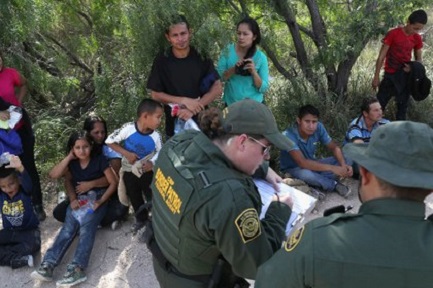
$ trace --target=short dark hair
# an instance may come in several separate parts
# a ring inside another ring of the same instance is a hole
[[[364,112],[370,113],[370,106],[371,104],[379,102],[379,100],[375,97],[371,96],[371,97],[364,98],[361,105],[361,113]]]
[[[188,31],[190,28],[189,24],[185,16],[181,14],[176,14],[178,15],[173,15],[168,19],[166,24],[165,27],[165,34],[169,34],[171,26],[182,23],[186,24]]]
[[[427,22],[428,18],[427,14],[424,10],[420,9],[421,10],[417,10],[411,13],[408,19],[408,20],[410,24],[414,24],[419,23],[425,25]]]
[[[397,198],[407,199],[419,201],[423,201],[425,197],[431,193],[430,189],[417,188],[405,187],[399,186],[392,184],[385,180],[376,176],[378,183],[380,187],[383,191],[389,191],[393,193],[397,196]]]
[[[300,108],[298,114],[298,118],[301,119],[305,116],[305,115],[310,114],[317,117],[318,118],[320,118],[320,113],[318,109],[312,105],[310,104],[308,104],[301,107]]]
[[[161,103],[149,98],[145,98],[147,99],[143,99],[139,104],[137,108],[137,118],[138,118],[144,113],[148,113],[150,114],[155,113],[158,108],[163,109],[163,105]]]
[[[80,131],[73,131],[70,136],[67,143],[66,148],[66,153],[69,153],[74,146],[76,141],[82,139],[86,140],[92,147],[92,155],[93,153],[93,141],[88,132],[83,130],[82,130]]]
[[[3,179],[11,175],[14,175],[12,176],[17,177],[17,174],[15,169],[13,168],[6,168],[5,166],[1,166],[0,169],[0,179]]]

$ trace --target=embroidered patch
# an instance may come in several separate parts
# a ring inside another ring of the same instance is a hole
[[[261,233],[261,229],[260,222],[257,212],[254,208],[250,208],[243,211],[235,220],[235,224],[239,231],[242,239],[244,243],[251,241],[258,237]]]
[[[304,226],[295,231],[293,235],[289,238],[288,239],[285,244],[285,249],[287,252],[291,252],[297,246],[300,241],[304,231]]]

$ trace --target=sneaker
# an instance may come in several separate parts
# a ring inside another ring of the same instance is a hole
[[[34,205],[34,210],[39,221],[41,222],[45,220],[46,218],[46,214],[41,204],[36,204],[38,205]]]
[[[45,262],[46,263],[43,262],[39,268],[31,273],[30,277],[36,280],[47,281],[52,281],[53,279],[53,266]]]
[[[121,224],[119,220],[116,220],[111,223],[111,228],[113,231],[118,229],[119,228]]]
[[[345,198],[347,198],[351,193],[351,189],[347,186],[339,182],[338,181],[335,187],[335,191],[341,196]]]
[[[12,269],[15,269],[27,266],[32,267],[33,267],[33,256],[31,255],[25,255],[27,256],[23,256],[16,258],[15,258],[10,261],[10,265]]]
[[[152,207],[152,203],[151,202],[143,204],[139,207],[135,214],[135,218],[139,221],[137,222],[141,222],[145,223],[149,218],[149,215]]]
[[[74,265],[68,265],[67,270],[62,279],[56,282],[56,287],[71,287],[87,280],[87,277],[82,268],[79,267]]]
[[[142,229],[144,230],[139,233],[142,233],[138,235],[137,240],[140,243],[146,243],[148,242],[148,238],[150,237],[149,233],[146,233],[148,228],[147,226],[146,229]]]
[[[132,234],[135,235],[136,235],[138,231],[144,227],[145,227],[145,223],[140,221],[138,221],[132,225],[131,230]]]

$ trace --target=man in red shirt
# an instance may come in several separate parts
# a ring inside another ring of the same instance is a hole
[[[398,27],[390,30],[382,40],[383,44],[376,62],[376,67],[372,85],[374,91],[379,87],[377,97],[384,111],[390,99],[394,96],[397,106],[396,120],[405,120],[409,97],[409,89],[405,85],[410,67],[409,63],[412,57],[412,51],[414,51],[415,61],[422,62],[422,50],[423,44],[422,39],[418,32],[422,30],[427,21],[427,13],[423,10],[416,10],[409,16],[407,24],[403,27]],[[380,71],[385,59],[385,73],[381,83],[379,79]]]

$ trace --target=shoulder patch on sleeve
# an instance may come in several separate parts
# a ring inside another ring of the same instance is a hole
[[[297,246],[301,239],[303,235],[303,234],[305,227],[303,226],[296,231],[294,233],[290,238],[288,238],[285,244],[285,250],[288,252],[290,252],[295,249],[296,245]]]
[[[235,224],[237,228],[244,243],[247,243],[255,239],[261,235],[261,227],[260,222],[257,211],[253,208],[248,208],[240,213],[238,217],[235,220]]]

